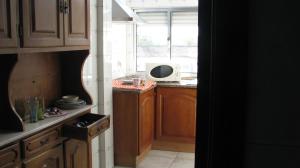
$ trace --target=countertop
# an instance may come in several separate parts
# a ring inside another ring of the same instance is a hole
[[[182,80],[178,82],[157,82],[157,86],[169,87],[173,87],[188,88],[197,88],[197,79],[192,79],[194,80]]]
[[[177,82],[156,82],[154,86],[153,84],[153,87],[143,90],[141,90],[138,88],[133,88],[129,89],[123,88],[113,87],[113,90],[116,91],[129,91],[133,92],[140,93],[144,92],[157,86],[166,87],[172,87],[189,88],[197,88],[197,78],[183,78],[181,81]],[[128,80],[140,76],[134,75],[130,76],[127,76],[116,79],[114,79],[120,81],[124,80]]]
[[[26,123],[24,124],[25,128],[25,130],[21,132],[14,132],[6,130],[0,130],[0,147],[2,147],[6,145],[14,142],[24,138],[38,132],[42,130],[58,124],[82,114],[86,113],[86,111],[90,109],[95,105],[87,105],[79,109],[69,110],[63,110],[67,112],[67,114],[63,116],[47,118],[43,120],[41,120],[35,123]]]

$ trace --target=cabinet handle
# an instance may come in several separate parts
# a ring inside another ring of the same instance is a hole
[[[66,0],[64,3],[64,13],[67,14],[69,13],[69,5],[68,0]]]
[[[47,144],[49,141],[48,137],[47,139],[40,141],[40,144],[43,145]]]
[[[59,5],[59,11],[62,13],[64,13],[64,0],[60,0]]]
[[[47,164],[43,164],[43,168],[47,168],[48,167]]]

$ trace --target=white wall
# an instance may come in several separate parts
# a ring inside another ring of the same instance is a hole
[[[100,136],[100,168],[114,168],[113,155],[113,139],[112,102],[112,52],[111,34],[112,22],[112,0],[98,0],[98,10],[97,14],[98,18],[97,17],[98,22],[97,26],[98,30],[97,29],[98,34],[97,36],[98,42],[97,46],[98,60],[99,65],[98,68],[99,83],[98,87],[99,105],[99,114],[111,115],[111,122],[110,129]]]
[[[90,25],[91,44],[90,55],[87,60],[84,66],[83,73],[83,81],[85,86],[87,90],[91,95],[95,105],[96,105],[92,110],[93,113],[106,114],[112,114],[112,101],[111,72],[111,42],[110,38],[111,22],[111,0],[90,0],[90,11],[91,9],[90,17],[91,27]],[[108,130],[98,138],[94,138],[92,142],[92,152],[93,168],[113,168],[113,139],[112,124],[110,130]]]
[[[99,113],[98,109],[98,75],[97,64],[98,60],[97,47],[97,0],[90,0],[90,26],[91,44],[90,55],[87,59],[84,66],[83,71],[83,81],[85,86],[87,90],[91,95],[93,100],[93,102],[96,106],[92,109],[92,113]],[[95,138],[92,142],[92,151],[93,155],[92,159],[93,163],[93,168],[99,168],[100,163],[99,160],[100,157],[99,152],[99,138]]]
[[[136,72],[136,64],[134,41],[134,26],[136,26],[132,23],[120,22],[113,22],[112,27],[112,45],[113,43],[112,50],[112,78],[115,79],[121,77],[122,77],[133,74]]]

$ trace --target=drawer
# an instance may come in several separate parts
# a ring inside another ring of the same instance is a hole
[[[36,134],[22,141],[23,145],[24,157],[27,158],[37,154],[58,144],[62,142],[61,133],[61,127],[57,127],[55,128],[49,129]]]
[[[64,125],[63,128],[63,136],[65,137],[86,141],[90,141],[95,137],[99,135],[110,127],[110,116],[96,114],[88,113],[78,118],[70,123]]]
[[[20,149],[19,144],[15,144],[0,150],[0,168],[20,168]]]
[[[23,162],[23,167],[26,168],[63,168],[64,166],[63,147],[62,145],[58,145],[57,147],[51,148],[38,155],[27,160]]]

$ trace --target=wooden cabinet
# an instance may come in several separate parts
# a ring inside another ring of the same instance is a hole
[[[39,0],[22,0],[22,9],[23,15],[22,19],[23,27],[23,47],[50,47],[73,46],[85,46],[89,45],[89,4],[89,0],[53,0],[49,1]]]
[[[29,158],[35,155],[45,151],[50,148],[62,142],[61,133],[61,128],[59,127],[56,128],[48,129],[30,137],[23,140],[22,139],[22,143],[24,155],[25,158]]]
[[[88,148],[87,143],[83,141],[75,140],[72,139],[65,142],[65,168],[88,168]]]
[[[82,45],[89,45],[89,19],[90,15],[89,13],[89,9],[90,3],[89,5],[89,0],[65,0],[66,4],[66,9],[64,18],[65,34],[65,45],[69,46]]]
[[[12,145],[0,150],[0,168],[21,168],[20,163],[20,152],[19,145],[17,144],[13,144],[15,145]]]
[[[161,142],[160,147],[166,147],[165,149],[173,150],[186,151],[184,150],[190,151],[194,150],[192,145],[188,149],[184,149],[180,144],[194,144],[195,140],[196,116],[196,89],[189,88],[171,87],[157,87],[156,108],[156,132],[155,141],[159,141],[154,144],[157,146],[158,142]],[[166,146],[171,145],[168,147]]]
[[[62,145],[60,145],[47,151],[35,157],[24,162],[24,168],[63,168],[64,166],[63,148]]]
[[[16,17],[17,13],[16,8],[16,0],[0,0],[0,49],[3,48],[8,48],[17,47],[17,31]]]
[[[138,120],[139,128],[139,154],[142,154],[144,150],[145,151],[149,150],[152,144],[154,136],[154,110],[155,106],[154,91],[153,90],[140,95],[139,98],[139,122]]]
[[[39,0],[22,0],[22,11],[23,13],[22,17],[23,25],[23,47],[51,47],[56,46],[56,47],[64,45],[63,30],[63,18],[64,14],[62,9],[63,7],[63,0],[53,0],[49,1]]]
[[[120,91],[116,90],[113,92],[114,132],[114,154],[115,164],[121,166],[131,166],[135,167],[136,165],[151,148],[152,143],[153,139],[154,127],[154,110],[155,96],[154,89],[152,89],[142,93],[134,91]]]

